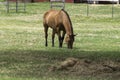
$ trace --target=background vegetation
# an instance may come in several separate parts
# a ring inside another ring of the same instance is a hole
[[[120,6],[118,5],[114,5],[114,16],[112,19],[111,14],[111,10],[112,6],[110,5],[89,5],[89,16],[87,16],[87,4],[66,4],[66,10],[69,14],[71,18],[73,25],[74,29],[74,33],[78,35],[76,36],[75,40],[74,47],[72,50],[68,49],[67,48],[65,43],[62,48],[58,48],[58,42],[57,37],[56,35],[55,43],[55,47],[51,47],[51,29],[49,29],[49,37],[48,42],[49,46],[47,47],[44,46],[44,32],[42,23],[43,15],[46,11],[50,9],[50,4],[48,3],[27,3],[26,12],[24,12],[21,10],[17,13],[15,13],[15,10],[11,10],[8,14],[4,5],[0,4],[0,57],[0,79],[3,80],[56,80],[80,80],[78,79],[85,80],[111,80],[111,75],[110,77],[106,77],[103,79],[94,76],[76,76],[74,75],[72,76],[67,73],[62,72],[58,71],[59,72],[48,73],[48,68],[53,64],[57,64],[65,59],[69,57],[73,57],[81,59],[89,59],[98,62],[107,60],[120,61],[120,12],[119,10]]]

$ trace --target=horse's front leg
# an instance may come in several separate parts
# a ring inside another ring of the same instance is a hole
[[[55,31],[53,29],[52,34],[52,47],[54,47],[54,41],[55,35]]]
[[[59,46],[61,49],[62,45],[62,39],[60,31],[58,34]]]
[[[62,48],[62,43],[61,36],[59,36],[59,47]]]
[[[61,47],[63,44],[64,37],[66,33],[64,30],[61,37]]]

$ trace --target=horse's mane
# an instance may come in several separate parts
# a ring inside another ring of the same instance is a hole
[[[71,20],[68,13],[63,9],[61,9],[67,16],[69,20],[71,27],[72,32],[73,34],[73,29]]]

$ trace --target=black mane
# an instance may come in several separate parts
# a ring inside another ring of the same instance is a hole
[[[61,9],[64,13],[65,11],[65,13],[67,16],[70,22],[72,32],[73,34],[73,29],[71,20],[68,13],[63,9]]]

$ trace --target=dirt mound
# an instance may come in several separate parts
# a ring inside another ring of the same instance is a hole
[[[60,65],[52,66],[49,68],[49,71],[59,71],[57,70],[61,71],[65,71],[71,74],[78,75],[96,75],[94,76],[101,75],[105,75],[107,76],[114,75],[118,77],[120,77],[120,62],[116,62],[108,60],[106,61],[99,62],[93,61],[86,59],[81,59],[71,58],[67,58],[66,60],[60,63],[58,64]]]

